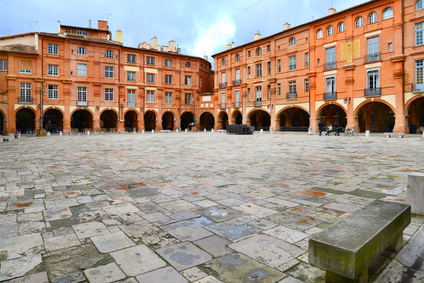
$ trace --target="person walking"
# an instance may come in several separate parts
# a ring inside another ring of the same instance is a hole
[[[324,125],[321,120],[319,124],[318,123],[319,132],[319,136],[321,136],[324,126]]]

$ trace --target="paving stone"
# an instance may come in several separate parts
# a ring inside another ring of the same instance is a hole
[[[143,218],[153,224],[156,225],[160,226],[168,224],[175,221],[171,218],[161,213],[150,213],[152,214],[148,214],[142,215]]]
[[[40,254],[37,254],[24,257],[7,260],[1,262],[0,277],[0,281],[8,280],[25,275],[28,272],[32,270],[42,263],[42,259]]]
[[[18,224],[16,223],[7,223],[9,224],[0,225],[0,239],[3,238],[13,237],[18,235]]]
[[[72,214],[71,210],[67,207],[64,208],[47,210],[43,210],[43,214],[46,221],[51,221],[65,219],[65,218],[69,218],[73,215]]]
[[[211,207],[202,211],[201,214],[210,219],[216,222],[220,222],[239,217],[240,216],[244,214],[244,213],[238,210],[237,210],[222,206],[217,206],[219,207]]]
[[[120,231],[112,233],[108,233],[103,235],[92,237],[91,238],[94,244],[101,253],[107,253],[125,248],[130,247],[135,245],[134,242],[129,239],[122,231],[118,229]]]
[[[223,283],[223,281],[221,281],[212,276],[208,276],[199,280],[195,281],[195,283]]]
[[[201,250],[194,245],[190,243],[183,243],[165,248],[159,249],[156,252],[162,256],[166,260],[176,269],[180,271],[188,268],[193,267],[211,260],[213,258],[209,254]]]
[[[215,257],[217,257],[225,255],[231,253],[231,250],[226,248],[226,245],[230,242],[218,236],[214,235],[194,242],[194,244],[195,244]]]
[[[48,251],[52,251],[64,249],[66,248],[80,245],[80,242],[75,234],[69,234],[65,235],[60,235],[55,237],[45,238],[44,237],[44,242],[46,250]]]
[[[116,264],[117,263],[109,263],[109,264],[85,270],[84,273],[88,279],[90,283],[100,283],[115,282],[113,281],[124,279],[126,276]]]
[[[264,232],[264,233],[269,235],[280,239],[285,241],[289,243],[295,243],[308,237],[309,237],[309,235],[305,233],[297,231],[298,230],[291,229],[287,227],[281,226],[279,226],[272,229],[265,231]]]
[[[190,281],[192,282],[206,277],[209,276],[204,272],[199,269],[200,268],[195,267],[185,270],[181,271],[181,274]]]
[[[213,235],[212,233],[196,225],[195,225],[188,221],[184,221],[176,223],[165,226],[163,226],[163,229],[181,241],[193,241],[207,237]]]
[[[180,210],[175,212],[171,214],[170,213],[170,217],[176,221],[186,220],[189,219],[199,217],[199,215],[189,210]]]
[[[168,267],[163,268],[143,274],[136,277],[139,282],[164,283],[184,283],[189,281],[187,280],[174,269],[173,268],[168,266]]]
[[[74,225],[72,226],[75,232],[79,239],[82,239],[95,236],[104,235],[110,233],[109,231],[103,223],[95,222],[87,222],[89,223],[85,223]]]
[[[47,283],[49,282],[48,277],[46,272],[41,272],[39,273],[34,274],[27,276],[21,277],[17,279],[14,279],[7,282],[9,283],[30,283],[34,282],[39,283]]]
[[[266,217],[276,213],[278,213],[278,211],[273,210],[263,207],[254,204],[248,203],[246,204],[241,205],[234,207],[234,208],[242,211],[249,214],[259,217]]]
[[[35,233],[31,234],[27,234],[19,236],[4,238],[0,238],[0,243],[1,251],[7,251],[6,259],[12,259],[21,257],[25,255],[32,255],[38,248],[40,251],[43,244],[43,241],[40,233]]]

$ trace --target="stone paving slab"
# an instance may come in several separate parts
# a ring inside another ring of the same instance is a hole
[[[310,265],[307,258],[308,240],[310,236],[325,229],[346,215],[360,209],[378,199],[405,203],[408,173],[423,172],[424,144],[422,138],[387,139],[377,136],[352,138],[280,133],[246,136],[223,135],[203,133],[142,134],[80,135],[24,138],[0,145],[0,281],[23,282],[196,282],[200,283],[231,282],[324,282],[324,271]],[[372,268],[377,282],[420,282],[424,280],[423,257],[424,236],[423,231],[424,217],[414,215],[410,225],[404,231],[404,247],[398,254],[386,253],[377,258],[380,265]]]

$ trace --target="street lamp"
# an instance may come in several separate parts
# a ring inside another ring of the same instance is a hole
[[[40,101],[39,106],[40,110],[39,125],[39,129],[43,129],[43,95],[46,95],[46,91],[45,90],[47,86],[47,84],[43,82],[41,82],[40,85]]]

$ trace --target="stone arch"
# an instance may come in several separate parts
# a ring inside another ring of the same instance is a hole
[[[422,133],[424,130],[424,97],[422,96],[417,96],[412,98],[407,102],[405,106],[408,123],[407,124],[409,131],[409,133],[413,134],[416,133]]]
[[[228,125],[228,115],[226,111],[221,111],[218,116],[218,129],[226,129]]]
[[[365,103],[363,103],[357,108],[355,118],[356,116],[355,126],[358,130],[358,132],[364,132],[368,130],[371,132],[392,132],[395,125],[395,112],[391,105],[381,100],[373,101],[370,100]]]
[[[74,132],[84,132],[88,130],[92,130],[93,128],[93,116],[92,112],[87,109],[79,108],[81,109],[77,109],[72,113],[71,118],[71,130]]]
[[[201,130],[207,129],[208,131],[214,128],[215,124],[215,119],[214,115],[210,112],[206,111],[200,115],[200,126]]]
[[[27,133],[33,132],[35,131],[36,119],[36,115],[35,111],[31,108],[30,107],[26,108],[23,107],[16,111],[16,116],[15,114],[16,120],[16,124],[15,122],[17,132],[20,132],[24,134]]]
[[[57,133],[63,130],[63,125],[64,115],[63,110],[62,112],[61,109],[50,107],[44,111],[43,118],[43,128],[50,132],[55,133]]]
[[[269,130],[271,123],[271,119],[270,114],[266,111],[262,109],[255,109],[251,111],[250,111],[248,115],[248,124],[255,127],[255,130],[260,130],[269,131]]]
[[[149,110],[144,113],[144,126],[146,131],[149,131],[156,130],[156,124],[157,114],[156,112],[152,110]]]
[[[332,125],[333,127],[337,128],[341,128],[345,129],[347,124],[347,116],[346,109],[339,104],[337,103],[326,103],[319,108],[317,112],[317,116],[322,123],[326,126]]]
[[[129,132],[134,130],[137,131],[137,125],[138,115],[137,111],[131,110],[129,110],[125,112],[124,118],[124,122],[125,130]]]
[[[240,110],[237,110],[233,111],[232,115],[231,124],[242,124],[243,122],[242,117],[243,117],[241,112]]]
[[[174,121],[175,117],[173,112],[171,111],[167,111],[162,114],[162,126],[163,130],[171,130],[171,132],[174,128]]]
[[[180,126],[182,131],[184,131],[186,129],[190,129],[192,123],[194,123],[193,117],[194,119],[194,115],[193,113],[189,111],[184,111],[186,112],[183,112],[180,118]]]
[[[102,111],[100,115],[100,127],[102,131],[113,132],[117,132],[118,128],[118,114],[115,110],[111,109],[107,109],[107,110]]]
[[[276,125],[278,130],[278,125],[280,130],[281,131],[307,131],[309,127],[310,120],[310,116],[308,112],[305,108],[297,106],[291,107],[286,107],[280,110],[277,114],[277,121]]]

